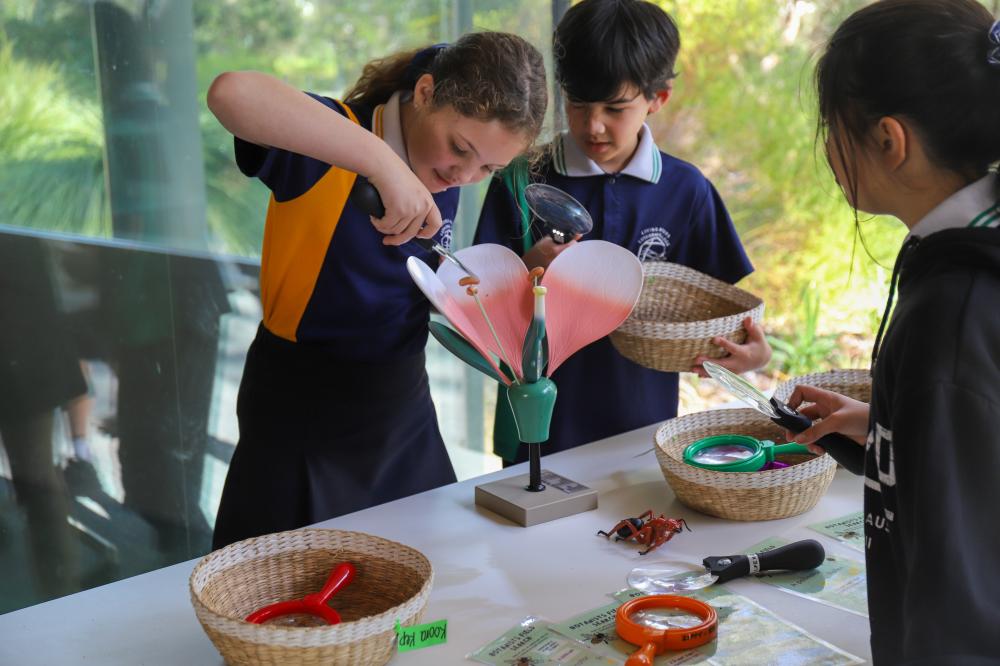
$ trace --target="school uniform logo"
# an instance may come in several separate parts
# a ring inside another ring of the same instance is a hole
[[[453,219],[444,219],[442,226],[438,232],[439,238],[439,242],[445,249],[452,250],[453,226]]]
[[[640,261],[660,261],[665,260],[668,249],[670,245],[670,232],[662,227],[652,227],[642,230],[639,236],[638,246],[635,252]]]

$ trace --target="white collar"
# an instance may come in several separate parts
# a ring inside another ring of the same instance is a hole
[[[553,165],[558,174],[565,176],[574,177],[609,175],[593,161],[585,155],[577,143],[568,132],[562,132],[556,139],[554,143]],[[648,126],[643,124],[636,150],[628,163],[619,173],[652,183],[657,183],[662,173],[662,159]]]
[[[400,100],[401,92],[396,91],[385,104],[376,106],[372,115],[372,132],[386,142],[401,159],[409,165],[408,155],[403,137],[400,116]]]
[[[973,226],[998,226],[1000,219],[998,196],[998,174],[989,174],[959,190],[942,202],[921,219],[910,231],[908,236],[925,237],[933,233],[946,229]]]

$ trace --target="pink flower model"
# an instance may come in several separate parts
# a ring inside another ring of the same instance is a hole
[[[459,250],[455,255],[478,276],[478,280],[469,278],[452,262],[443,262],[435,272],[424,262],[414,257],[407,260],[407,269],[417,285],[441,314],[457,329],[458,333],[436,322],[431,322],[431,331],[443,345],[464,361],[507,385],[531,383],[543,372],[548,377],[574,352],[612,332],[629,316],[639,297],[643,281],[641,265],[635,255],[615,244],[600,240],[579,242],[559,255],[539,279],[540,268],[530,275],[521,258],[508,248],[493,244],[483,244]],[[499,368],[498,361],[502,361],[514,372],[511,378]],[[541,355],[529,353],[532,342],[541,346]],[[525,367],[525,359],[543,359],[541,365],[531,360]]]

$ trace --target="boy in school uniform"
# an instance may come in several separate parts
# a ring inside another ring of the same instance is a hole
[[[512,169],[492,181],[484,202],[474,242],[502,244],[521,254],[528,268],[545,267],[573,242],[559,245],[537,224],[529,224],[517,199],[525,180],[545,182],[570,194],[587,208],[595,225],[583,240],[602,239],[632,250],[641,261],[668,261],[682,264],[733,284],[753,270],[720,195],[696,167],[659,150],[644,119],[668,103],[680,39],[675,23],[662,9],[642,0],[585,0],[569,9],[555,30],[553,41],[556,75],[565,94],[568,130],[555,137],[543,159],[529,170],[522,161],[519,175]],[[544,454],[563,450],[677,416],[679,374],[654,371],[627,360],[604,337],[575,354],[552,375],[559,392]],[[761,328],[747,319],[748,339],[743,345],[717,340],[730,354],[720,362],[737,373],[763,366],[772,355]],[[501,385],[494,431],[494,452],[508,463],[525,461],[527,447],[519,447],[516,429]],[[692,371],[704,375],[700,357],[692,360]]]

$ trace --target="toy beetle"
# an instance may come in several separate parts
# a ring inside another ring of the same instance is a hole
[[[623,540],[631,540],[647,547],[639,555],[644,555],[668,541],[676,534],[680,532],[685,528],[691,531],[684,519],[665,518],[662,514],[654,519],[652,510],[648,510],[636,518],[628,518],[621,521],[612,528],[610,532],[598,531],[597,534],[610,538],[614,533],[616,542]]]

